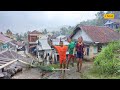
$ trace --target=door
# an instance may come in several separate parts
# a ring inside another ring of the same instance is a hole
[[[89,47],[87,47],[87,56],[89,56]]]

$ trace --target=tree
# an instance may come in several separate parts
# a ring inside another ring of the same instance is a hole
[[[23,38],[22,34],[20,34],[16,33],[16,37],[17,41],[22,41],[23,39]]]
[[[9,28],[6,32],[6,33],[9,37],[12,36],[12,32]]]
[[[60,27],[60,32],[62,35],[66,35],[66,34],[68,30],[66,27],[62,27],[61,29]]]
[[[55,33],[55,31],[50,32],[54,35]]]
[[[45,28],[43,32],[45,34],[47,34],[47,30]]]
[[[24,36],[24,38],[27,38],[28,35],[25,31]]]
[[[92,19],[94,20],[89,20],[80,22],[80,25],[96,25],[97,19]]]
[[[96,15],[96,19],[97,19],[96,25],[101,26],[103,26],[106,20],[105,20],[103,16],[104,16],[105,12],[103,11],[101,11],[96,14],[94,15]]]
[[[69,26],[68,29],[67,35],[70,35],[73,31],[75,27]]]
[[[99,11],[99,12],[95,14],[96,18],[91,20],[84,21],[80,22],[80,25],[92,25],[103,26],[106,21],[107,20],[103,18],[105,17],[103,17],[105,13],[104,11]]]
[[[115,19],[120,19],[120,11],[107,11],[107,14],[110,13],[115,15]]]

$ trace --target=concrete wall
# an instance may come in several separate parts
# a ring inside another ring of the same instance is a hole
[[[89,60],[92,59],[97,56],[99,52],[98,53],[98,49],[97,45],[90,45],[89,50],[89,56],[85,55],[84,58]],[[104,48],[108,45],[102,45],[102,48]],[[85,49],[87,52],[87,47]]]
[[[89,60],[94,58],[97,54],[98,53],[97,50],[97,46],[90,45],[89,50],[89,55],[85,55],[84,58],[85,59]],[[87,54],[87,46],[85,49],[85,50]]]
[[[92,42],[92,40],[83,30],[79,30],[73,37],[72,39],[76,39],[77,41],[78,37],[82,36],[84,41]]]

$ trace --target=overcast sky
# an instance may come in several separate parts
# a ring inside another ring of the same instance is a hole
[[[9,29],[15,33],[21,33],[21,32],[23,33],[27,31],[38,30],[40,31],[41,29],[46,28],[47,28],[48,31],[51,31],[54,27],[54,29],[61,26],[65,25],[69,25],[74,26],[84,20],[93,19],[95,18],[95,14],[99,11],[0,11],[0,31],[4,31],[3,32],[7,30],[8,29]]]

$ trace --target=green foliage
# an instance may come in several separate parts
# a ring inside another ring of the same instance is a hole
[[[116,32],[120,33],[120,28],[119,28],[115,30],[118,31]]]
[[[74,27],[70,26],[68,27],[64,27],[60,28],[60,33],[63,35],[70,35],[74,29]]]
[[[28,35],[27,32],[25,32],[23,37],[26,38],[27,38]]]
[[[59,68],[60,67],[59,64],[54,64],[50,65],[50,67]]]
[[[40,70],[48,72],[52,72],[53,71],[53,67],[49,66],[37,66]]]
[[[48,33],[47,29],[45,29],[42,31],[43,34],[47,34]]]
[[[60,28],[60,31],[52,31],[53,35],[57,36],[62,35],[69,35],[73,32],[74,28],[75,27],[70,26],[66,27],[64,26]]]
[[[104,11],[100,11],[95,14],[96,18],[91,20],[84,21],[80,22],[80,24],[85,25],[92,25],[103,26],[104,24],[107,20],[106,19],[105,20],[103,16],[105,13]],[[108,14],[108,13],[112,13],[115,14],[115,19],[120,19],[120,11],[109,11],[105,12]]]
[[[96,15],[96,18],[91,20],[83,21],[79,23],[82,25],[92,25],[103,26],[106,20],[105,20],[103,16],[105,13],[104,11],[100,11],[94,15]]]
[[[115,14],[115,19],[120,19],[120,11],[107,11],[107,13],[111,13]]]
[[[34,66],[41,70],[47,72],[52,72],[53,70],[54,69],[59,68],[59,64],[52,64],[47,66],[43,66],[37,63],[38,64],[34,64],[36,65]]]
[[[94,67],[98,73],[99,72],[101,74],[105,74],[109,75],[116,74],[120,74],[119,69],[120,71],[120,56],[119,58],[120,54],[118,51],[120,48],[120,41],[116,42],[118,41],[115,42],[112,42],[108,44],[108,46],[102,49],[102,50],[95,59],[94,63]]]
[[[22,41],[23,39],[23,38],[22,34],[20,34],[16,33],[16,37],[17,41]]]
[[[97,13],[96,16],[97,20],[96,25],[101,26],[103,26],[106,20],[105,20],[103,16],[104,16],[105,12],[103,11],[101,11]]]

